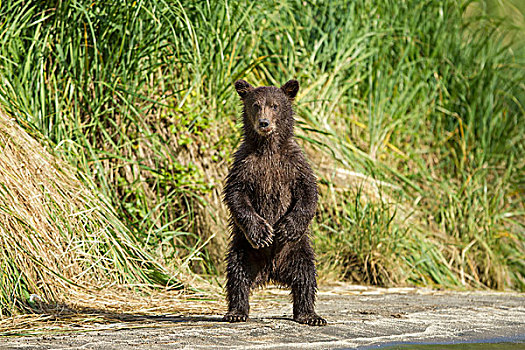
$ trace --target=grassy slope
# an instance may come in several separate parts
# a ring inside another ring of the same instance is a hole
[[[32,138],[11,119],[0,113],[0,239],[3,248],[0,253],[0,316],[10,315],[20,310],[28,311],[35,307],[55,307],[55,302],[68,302],[74,295],[116,284],[123,286],[163,286],[180,287],[179,277],[171,275],[138,245],[135,238],[116,216],[112,208],[91,189],[84,185],[77,179],[68,165],[49,154],[42,145]]]
[[[298,131],[320,177],[323,198],[314,228],[322,276],[383,284],[402,283],[524,289],[523,193],[524,75],[523,54],[504,47],[510,40],[491,18],[477,17],[479,8],[460,1],[335,1],[325,2],[283,1],[184,3],[149,0],[116,5],[67,0],[63,1],[16,1],[1,5],[0,53],[0,104],[31,133],[54,146],[52,151],[95,182],[98,192],[112,204],[141,245],[169,264],[214,273],[221,270],[220,258],[226,238],[224,209],[220,204],[220,190],[229,156],[238,141],[239,129],[233,121],[240,110],[231,83],[242,76],[254,84],[279,84],[295,76],[303,85],[297,100]]]

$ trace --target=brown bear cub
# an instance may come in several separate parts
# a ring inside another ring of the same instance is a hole
[[[243,102],[243,114],[244,134],[243,141],[236,153],[226,181],[224,192],[224,200],[230,211],[230,224],[232,232],[232,239],[227,257],[227,291],[228,311],[223,320],[231,322],[245,322],[249,313],[249,295],[251,289],[271,281],[292,288],[294,320],[301,323],[318,326],[326,325],[326,321],[315,313],[314,306],[317,287],[314,255],[309,236],[309,225],[316,211],[318,193],[316,179],[302,151],[294,139],[294,115],[292,104],[300,86],[296,80],[290,80],[280,88],[272,87],[253,87],[245,81],[240,80],[235,83],[235,87]]]

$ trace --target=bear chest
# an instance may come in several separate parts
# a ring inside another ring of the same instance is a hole
[[[293,164],[285,160],[279,159],[266,159],[263,157],[253,157],[252,159],[248,159],[246,164],[247,172],[247,178],[250,190],[249,196],[253,205],[257,212],[271,222],[279,219],[288,209],[292,202],[292,194],[295,175]]]

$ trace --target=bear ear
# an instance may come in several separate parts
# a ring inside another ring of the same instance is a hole
[[[281,89],[290,99],[294,99],[299,89],[299,84],[297,80],[290,80],[282,86]]]
[[[241,98],[244,98],[247,94],[249,91],[253,90],[253,88],[250,84],[243,80],[239,80],[235,82],[235,88]]]

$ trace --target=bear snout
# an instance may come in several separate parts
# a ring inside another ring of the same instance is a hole
[[[262,118],[260,119],[259,120],[259,127],[263,129],[268,127],[270,125],[270,121],[268,119]]]
[[[265,137],[271,135],[274,130],[275,125],[273,125],[272,121],[270,118],[263,116],[260,117],[255,119],[254,124],[254,128],[258,134]]]

